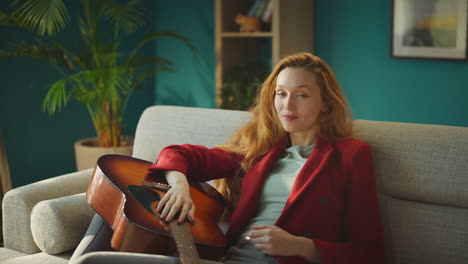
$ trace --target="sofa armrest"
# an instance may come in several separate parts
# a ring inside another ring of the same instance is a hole
[[[34,241],[31,231],[31,222],[30,218],[32,209],[38,202],[79,193],[86,192],[87,188],[93,169],[89,169],[55,177],[30,184],[13,189],[6,193],[3,199],[2,206],[4,245],[6,247],[23,253],[30,254],[40,252],[40,250]]]

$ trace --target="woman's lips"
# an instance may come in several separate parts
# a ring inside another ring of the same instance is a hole
[[[288,121],[291,121],[297,119],[297,116],[291,115],[283,115],[283,118]]]

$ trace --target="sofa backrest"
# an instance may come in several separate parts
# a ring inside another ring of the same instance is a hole
[[[378,184],[383,223],[385,230],[386,254],[387,263],[409,263],[413,264],[432,263],[468,263],[468,128],[462,127],[386,122],[359,120],[354,122],[354,130],[358,138],[370,144],[373,153],[375,174]]]
[[[426,264],[431,263],[468,263],[468,128],[415,124],[359,120],[354,123],[356,137],[371,145],[373,153],[375,174],[377,179],[382,218],[385,233],[386,253],[386,263]],[[233,132],[248,120],[250,113],[239,111],[167,106],[154,106],[145,110],[138,124],[135,139],[133,157],[154,161],[162,148],[171,144],[200,144],[209,147],[225,142]]]
[[[196,144],[211,147],[226,142],[237,128],[239,128],[249,118],[250,113],[242,111],[186,107],[168,106],[153,106],[146,109],[143,113],[138,123],[135,136],[134,147],[132,156],[138,158],[150,161],[155,161],[161,150],[165,147],[172,144]]]

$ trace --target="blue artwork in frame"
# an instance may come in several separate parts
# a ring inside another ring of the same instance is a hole
[[[467,14],[468,8],[467,4],[468,0],[393,0],[392,32],[391,55],[396,58],[413,58],[434,59],[465,60],[467,56]]]

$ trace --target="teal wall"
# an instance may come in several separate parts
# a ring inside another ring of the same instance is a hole
[[[155,54],[170,57],[173,61],[177,72],[166,72],[158,74],[155,80],[155,95],[154,104],[206,107],[211,108],[215,106],[215,86],[214,82],[215,70],[214,37],[214,0],[202,0],[192,1],[176,0],[172,1],[162,0],[155,0],[155,19],[154,23],[156,31],[172,30],[187,38],[197,50],[197,57],[195,58],[189,49],[176,40],[168,39],[158,41],[155,48]]]
[[[340,83],[346,94],[356,119],[363,119],[462,126],[468,126],[468,107],[467,103],[468,95],[468,66],[467,61],[453,61],[402,59],[395,59],[390,57],[391,1],[359,0],[361,1],[319,0],[316,3],[316,54],[328,62],[334,70]]]

